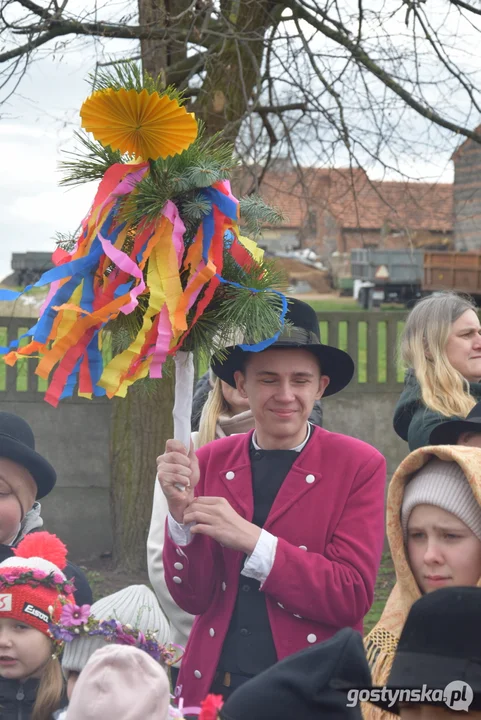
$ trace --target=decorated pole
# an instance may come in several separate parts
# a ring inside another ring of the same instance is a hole
[[[22,357],[38,358],[36,374],[49,381],[44,400],[54,406],[77,391],[81,397],[125,397],[130,387],[148,377],[161,378],[166,360],[173,356],[175,366],[174,437],[190,448],[192,398],[194,378],[194,352],[207,356],[220,351],[234,331],[243,334],[247,348],[255,352],[274,342],[283,326],[287,301],[276,288],[281,278],[252,239],[240,235],[239,222],[242,210],[248,227],[255,233],[263,220],[274,221],[277,214],[256,197],[238,201],[231,192],[229,177],[235,165],[231,148],[216,138],[205,138],[193,114],[186,112],[178,92],[159,89],[152,78],[142,77],[135,64],[98,77],[95,90],[80,109],[83,128],[93,135],[77,134],[83,150],[63,165],[66,185],[100,179],[96,195],[72,247],[58,247],[53,254],[54,268],[46,272],[33,287],[48,286],[48,294],[35,325],[25,335],[30,342],[21,348],[17,340],[1,350],[10,366]],[[16,299],[21,293],[0,289],[0,301]]]

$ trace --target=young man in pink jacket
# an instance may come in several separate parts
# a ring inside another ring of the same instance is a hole
[[[248,398],[255,420],[255,431],[220,439],[195,452],[170,439],[157,462],[158,479],[169,505],[163,555],[166,583],[177,605],[196,616],[183,659],[175,693],[188,705],[198,705],[209,691],[227,696],[241,684],[288,655],[333,636],[339,629],[350,626],[362,632],[363,618],[370,608],[384,541],[385,460],[377,450],[364,442],[310,425],[307,420],[317,398],[338,392],[351,381],[354,367],[350,356],[338,349],[320,343],[317,316],[308,304],[291,299],[287,317],[292,325],[270,348],[258,353],[244,351],[238,346],[229,349],[223,363],[213,363],[214,372]]]

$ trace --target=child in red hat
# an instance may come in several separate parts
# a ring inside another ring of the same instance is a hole
[[[63,573],[67,560],[66,546],[55,536],[45,532],[37,532],[25,538],[15,550],[15,556],[0,563],[0,705],[2,718],[20,717],[24,720],[50,720],[53,713],[65,704],[63,677],[58,659],[58,642],[54,641],[50,633],[49,624],[59,620],[63,606],[67,603],[74,603],[73,593],[74,588]]]

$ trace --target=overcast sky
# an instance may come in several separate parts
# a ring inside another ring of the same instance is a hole
[[[55,248],[54,237],[57,232],[66,233],[75,231],[88,210],[95,194],[96,183],[72,188],[59,187],[60,174],[58,166],[65,150],[73,147],[73,132],[80,128],[79,108],[91,91],[86,77],[95,67],[95,53],[93,46],[65,53],[60,62],[50,57],[40,58],[32,64],[17,93],[2,109],[0,124],[0,159],[2,171],[0,175],[0,279],[11,273],[11,253],[33,250],[51,251]],[[115,40],[110,45],[111,52],[130,49],[134,45]]]
[[[3,170],[0,174],[0,278],[10,273],[11,253],[32,250],[52,251],[55,247],[53,240],[55,233],[73,232],[87,212],[95,194],[95,185],[69,189],[59,187],[58,164],[62,157],[62,151],[71,146],[74,131],[80,127],[79,108],[90,92],[86,77],[94,69],[95,49],[99,48],[98,43],[81,46],[69,40],[62,58],[40,57],[32,64],[17,93],[2,110],[0,122],[0,156]],[[452,180],[452,168],[449,158],[455,144],[454,140],[446,145],[446,152],[433,157],[405,158],[410,177],[432,177],[448,183]],[[108,52],[135,52],[133,43],[110,41]]]

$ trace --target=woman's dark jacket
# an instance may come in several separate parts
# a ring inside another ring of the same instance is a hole
[[[406,375],[404,389],[395,409],[393,423],[396,433],[404,440],[408,442],[409,451],[430,445],[430,435],[435,428],[444,422],[458,418],[443,415],[427,408],[424,404],[421,397],[421,389],[413,371],[409,370]],[[476,400],[481,400],[481,383],[470,383],[470,392]]]

